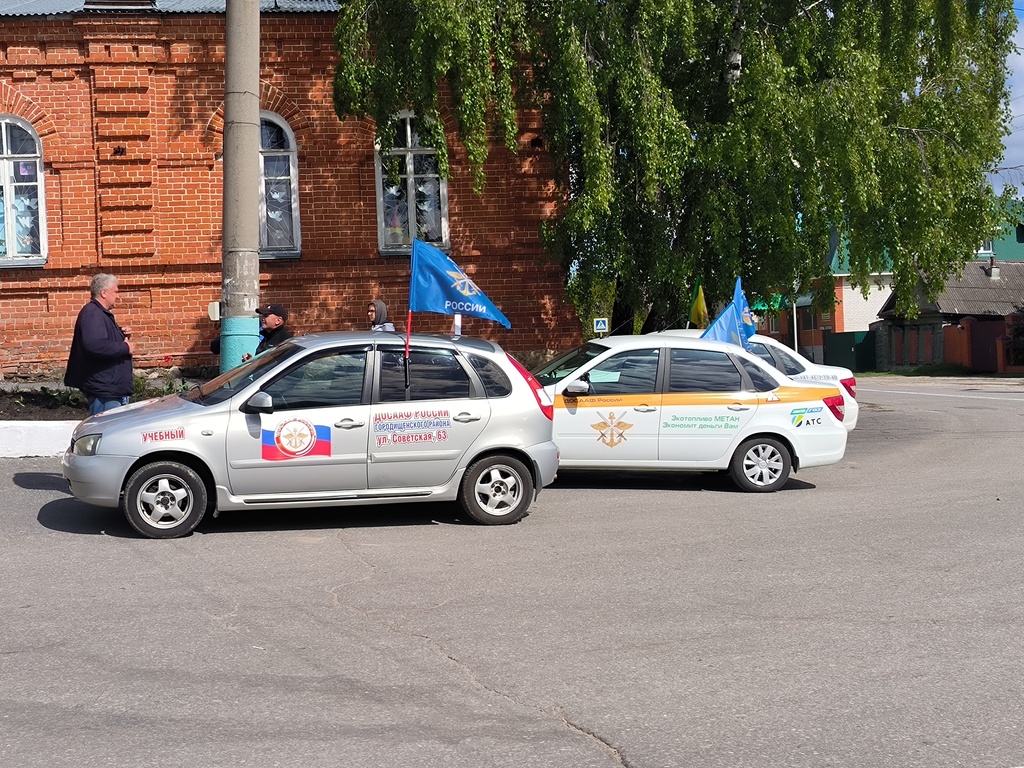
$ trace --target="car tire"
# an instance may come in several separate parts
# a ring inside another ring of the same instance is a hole
[[[123,511],[128,521],[137,532],[150,538],[165,539],[185,536],[193,531],[205,515],[209,497],[208,490],[202,479],[192,468],[178,462],[164,461],[145,465],[132,474],[126,484],[121,503]]]
[[[762,493],[773,492],[782,487],[789,478],[792,466],[792,461],[790,453],[786,446],[779,440],[767,437],[760,437],[748,440],[741,444],[733,456],[729,468],[730,475],[735,484],[745,491]]]
[[[512,524],[526,516],[534,495],[534,487],[531,475],[524,464],[518,460],[507,456],[492,456],[483,459],[470,466],[462,480],[458,498],[463,510],[477,522],[490,525]]]

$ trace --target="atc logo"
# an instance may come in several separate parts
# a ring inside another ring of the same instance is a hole
[[[822,406],[813,408],[803,408],[791,410],[791,422],[796,428],[811,426],[821,425],[822,421],[820,416],[814,416],[823,410]]]

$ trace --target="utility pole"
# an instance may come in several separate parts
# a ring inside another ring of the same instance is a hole
[[[259,161],[260,139],[259,84],[260,21],[259,0],[226,0],[226,31],[222,231],[222,282],[220,371],[224,372],[241,363],[243,354],[254,352],[259,334],[259,321],[255,312],[259,303]]]

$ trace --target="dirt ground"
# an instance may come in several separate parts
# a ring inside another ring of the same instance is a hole
[[[34,421],[53,420],[76,421],[83,419],[88,415],[88,409],[84,399],[79,393],[75,392],[40,389],[36,390],[0,390],[0,420]]]

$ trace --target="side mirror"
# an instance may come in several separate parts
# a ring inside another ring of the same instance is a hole
[[[563,392],[563,396],[573,396],[586,395],[590,393],[590,389],[589,382],[583,379],[579,379],[567,384]]]
[[[266,392],[261,391],[256,393],[245,402],[241,408],[242,412],[249,413],[272,413],[274,409],[273,398]]]

